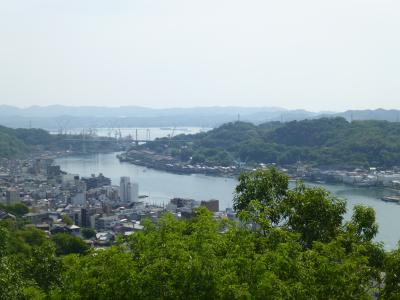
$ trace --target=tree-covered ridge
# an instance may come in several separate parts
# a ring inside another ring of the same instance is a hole
[[[25,153],[33,147],[38,146],[46,146],[50,145],[55,142],[56,138],[48,133],[47,131],[40,129],[14,129],[0,126],[0,157],[10,157],[18,155]]]
[[[238,162],[275,163],[282,165],[295,163],[299,161],[316,166],[349,167],[362,167],[366,166],[387,167],[400,166],[400,123],[393,123],[385,121],[360,121],[348,122],[342,118],[323,118],[311,120],[297,121],[285,123],[273,122],[257,125],[241,122],[229,123],[208,132],[194,135],[179,135],[170,140],[166,138],[157,140],[144,146],[157,151],[169,153],[187,162],[229,165]]]
[[[67,150],[82,151],[85,141],[96,138],[96,136],[77,134],[58,134],[54,135],[45,130],[34,128],[30,129],[22,128],[14,129],[2,126],[0,126],[0,158],[5,157],[7,158],[21,156],[25,154],[34,152],[36,150],[40,151],[43,150]],[[107,137],[103,137],[95,143],[85,144],[86,151],[97,152],[105,150],[114,150],[117,145],[114,138]]]
[[[25,152],[26,150],[26,145],[16,137],[0,131],[0,157],[8,157]]]
[[[217,220],[204,208],[195,211],[192,218],[188,220],[176,219],[172,214],[166,214],[155,223],[147,220],[143,231],[135,233],[126,238],[120,237],[115,246],[97,251],[88,249],[79,238],[65,234],[60,234],[47,238],[43,231],[26,227],[19,221],[3,221],[0,225],[0,299],[378,299],[400,299],[400,249],[385,252],[382,245],[372,241],[378,230],[373,209],[356,205],[351,220],[344,221],[345,203],[320,188],[309,188],[300,183],[292,190],[288,189],[288,177],[275,169],[242,174],[236,189],[234,203],[240,222],[225,219]]]

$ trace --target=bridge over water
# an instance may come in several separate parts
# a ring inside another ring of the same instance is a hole
[[[153,141],[151,138],[151,129],[145,128],[135,128],[131,130],[134,132],[134,136],[130,134],[126,136],[122,136],[121,130],[115,129],[113,138],[110,133],[108,137],[102,136],[98,136],[94,130],[88,130],[82,129],[81,134],[76,134],[72,137],[67,136],[62,140],[68,144],[69,142],[72,149],[72,144],[81,144],[82,152],[86,153],[88,145],[92,145],[96,143],[109,144],[115,143],[122,144],[135,144],[137,145]],[[171,129],[171,133],[166,136],[166,142],[171,143],[186,143],[191,142],[191,140],[181,139],[173,139],[175,128]],[[146,131],[145,138],[139,138],[139,131]]]

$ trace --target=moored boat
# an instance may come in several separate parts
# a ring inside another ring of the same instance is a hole
[[[400,196],[385,196],[380,199],[386,202],[389,202],[400,203]]]

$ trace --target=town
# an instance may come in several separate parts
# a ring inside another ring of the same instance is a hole
[[[150,204],[145,195],[139,195],[139,185],[126,176],[121,177],[119,186],[111,185],[111,180],[102,174],[94,175],[87,177],[81,177],[77,174],[69,174],[61,170],[59,166],[53,164],[53,158],[49,155],[43,155],[37,158],[21,159],[0,159],[0,204],[11,206],[18,204],[24,205],[30,210],[22,216],[28,227],[35,227],[44,231],[49,235],[60,233],[65,233],[84,238],[88,245],[94,247],[104,247],[112,245],[118,235],[127,236],[143,229],[142,221],[147,218],[155,223],[164,212],[170,212],[177,218],[190,218],[194,208],[204,206],[214,213],[215,218],[230,218],[235,219],[235,214],[231,209],[224,212],[219,212],[219,201],[214,199],[199,201],[192,199],[174,198],[166,205]],[[0,220],[9,218],[15,219],[14,215],[3,210],[0,205]],[[89,228],[94,234],[89,238],[82,237],[82,230]]]
[[[44,231],[48,234],[67,233],[77,236],[82,237],[81,229],[89,228],[95,233],[84,241],[92,247],[103,247],[111,245],[118,235],[127,236],[143,229],[143,219],[150,219],[153,223],[157,221],[163,213],[170,212],[177,218],[190,218],[194,208],[204,206],[214,213],[215,218],[223,218],[236,219],[235,213],[231,208],[220,212],[219,201],[215,199],[205,199],[201,201],[192,199],[178,198],[170,199],[169,204],[151,204],[146,195],[139,195],[139,184],[133,181],[128,176],[121,176],[119,186],[111,184],[111,180],[101,173],[97,175],[93,174],[89,177],[82,177],[78,174],[70,174],[61,170],[60,166],[54,165],[52,153],[45,153],[38,157],[32,157],[25,159],[0,159],[0,204],[7,205],[23,204],[30,210],[22,216],[28,226],[33,226]],[[388,171],[379,171],[374,168],[367,170],[358,169],[353,171],[321,170],[299,164],[286,169],[280,168],[294,178],[317,182],[342,183],[359,187],[376,186],[383,186],[397,192],[400,188],[400,174],[398,170]],[[12,214],[0,209],[0,219],[15,218]],[[225,174],[232,175],[239,169],[233,168],[224,168]],[[398,196],[392,196],[381,200],[399,203]],[[257,168],[266,168],[270,165],[260,164]]]
[[[279,166],[274,163],[269,164],[261,163],[238,163],[234,165],[225,166],[200,163],[194,164],[184,163],[169,155],[158,154],[153,151],[147,150],[130,149],[129,151],[121,153],[117,157],[122,162],[129,162],[133,164],[170,172],[181,174],[194,174],[196,173],[217,176],[237,177],[241,172],[251,171],[274,166],[279,168],[295,180],[299,179],[312,182],[342,183],[348,185],[360,187],[382,187],[400,190],[400,168],[394,168],[390,170],[380,169],[374,167],[368,168],[357,168],[349,170],[331,169],[332,168],[325,169],[311,166],[301,162],[297,162],[296,164]]]

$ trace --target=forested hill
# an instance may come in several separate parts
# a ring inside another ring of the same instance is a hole
[[[368,166],[385,167],[400,166],[400,123],[393,123],[385,121],[355,121],[351,123],[342,118],[323,118],[318,119],[290,122],[286,123],[274,122],[265,123],[257,126],[250,123],[238,122],[225,124],[211,131],[194,135],[178,136],[171,139],[160,139],[145,146],[159,152],[168,152],[184,161],[191,161],[195,163],[219,163],[225,165],[237,162],[277,163],[282,165],[295,163],[299,161],[317,166],[342,167],[364,167]],[[191,142],[178,142],[182,140]],[[168,147],[164,144],[168,142]]]
[[[0,127],[0,157],[10,157],[19,155],[25,153],[33,148],[33,147],[41,145],[50,145],[55,141],[54,137],[50,135],[47,131],[40,129],[13,129],[1,126]]]
[[[72,146],[79,148],[79,144],[75,143],[72,145],[66,141],[66,138],[79,138],[79,135],[51,135],[48,131],[41,129],[30,129],[20,128],[16,129],[0,126],[0,158],[7,158],[16,157],[39,150],[64,150],[69,148]]]

